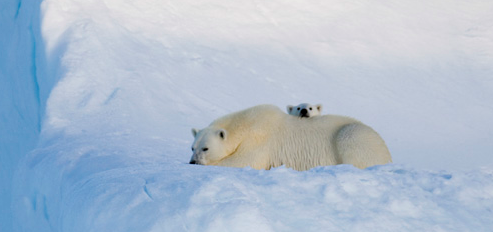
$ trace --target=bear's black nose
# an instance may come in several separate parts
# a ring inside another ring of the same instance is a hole
[[[307,117],[307,115],[308,111],[306,109],[302,109],[300,112],[300,116],[303,117]]]
[[[192,160],[188,163],[192,164],[196,164],[196,161],[194,160]]]

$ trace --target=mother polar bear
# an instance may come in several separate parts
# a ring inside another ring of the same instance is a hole
[[[383,140],[373,129],[352,118],[333,115],[326,115],[310,118],[299,118],[284,113],[278,107],[270,105],[259,105],[221,117],[202,130],[192,129],[195,140],[192,146],[193,155],[190,162],[192,164],[213,165],[235,167],[244,167],[249,166],[255,169],[267,169],[284,165],[289,168],[301,171],[320,166],[343,164],[351,164],[359,168],[364,168],[375,165],[390,163],[392,159],[388,149]]]

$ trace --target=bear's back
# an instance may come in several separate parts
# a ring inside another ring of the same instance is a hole
[[[346,125],[360,122],[352,118],[338,115],[323,115],[309,118],[291,117],[287,117],[277,132],[275,137],[272,137],[274,146],[272,148],[271,152],[273,156],[273,166],[285,165],[296,170],[305,170],[317,166],[336,165],[339,161],[336,155],[336,148],[334,145],[334,140],[337,135],[338,131]]]
[[[338,115],[323,115],[315,117],[308,118],[292,117],[287,117],[285,121],[285,125],[289,131],[308,131],[305,133],[311,133],[315,132],[319,130],[327,131],[331,131],[335,132],[342,127],[349,124],[356,123],[362,123],[357,120],[349,117]]]

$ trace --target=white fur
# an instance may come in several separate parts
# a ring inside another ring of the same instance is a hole
[[[296,106],[288,105],[287,108],[287,112],[288,114],[300,117],[307,117],[307,118],[321,115],[322,108],[322,104],[312,105],[307,103],[303,103]],[[303,114],[302,111],[305,110]]]
[[[190,163],[209,165],[214,165],[236,167],[244,167],[249,166],[256,169],[268,169],[282,165],[297,170],[306,170],[314,167],[341,164],[351,164],[359,168],[365,168],[370,166],[392,162],[390,154],[382,138],[371,128],[354,119],[348,117],[332,115],[327,115],[304,119],[287,115],[275,106],[267,105],[260,105],[224,116],[216,120],[203,130],[192,129],[195,140],[192,146],[194,153]]]

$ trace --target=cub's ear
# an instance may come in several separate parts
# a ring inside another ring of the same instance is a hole
[[[197,133],[198,135],[199,130],[195,128],[191,128],[193,129],[191,131],[193,136],[196,137]]]
[[[323,111],[322,110],[322,104],[317,104],[316,107],[319,112]]]
[[[226,140],[227,136],[227,134],[226,130],[222,129],[221,129],[217,131],[217,135],[223,140]]]
[[[288,104],[287,109],[288,114],[291,114],[292,111],[294,107],[295,106],[289,105]]]

